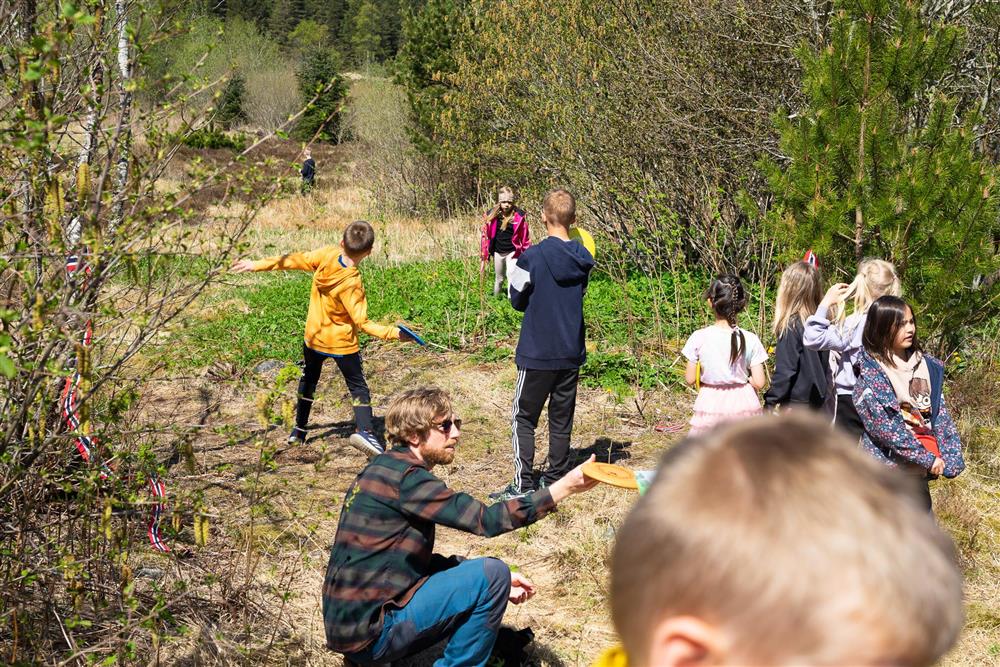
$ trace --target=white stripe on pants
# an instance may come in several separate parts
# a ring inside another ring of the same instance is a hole
[[[520,400],[526,373],[525,369],[519,368],[516,381],[511,416],[512,445],[514,465],[514,473],[515,487],[520,492],[521,477],[522,469],[519,442],[518,443],[517,424],[516,420],[518,413]]]
[[[494,266],[495,272],[494,295],[498,295],[504,282],[507,278],[508,274],[516,265],[516,260],[514,257],[514,251],[505,255],[498,253],[494,253]]]

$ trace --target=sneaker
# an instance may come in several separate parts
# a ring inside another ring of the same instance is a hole
[[[370,458],[378,455],[384,453],[385,448],[375,435],[367,431],[360,431],[350,435],[349,442],[352,446],[366,454]]]
[[[503,490],[489,494],[490,499],[497,502],[505,502],[512,499],[521,498],[531,494],[535,490],[531,489],[520,491],[517,489],[514,483],[510,483]]]
[[[287,440],[287,443],[295,445],[304,444],[308,432],[296,426],[292,430]]]

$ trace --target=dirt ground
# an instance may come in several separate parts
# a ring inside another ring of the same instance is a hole
[[[285,445],[286,429],[262,426],[258,417],[264,396],[273,385],[279,369],[226,377],[233,369],[209,368],[203,376],[183,383],[162,383],[150,400],[148,417],[190,427],[195,474],[184,474],[185,461],[178,460],[175,493],[200,496],[212,524],[208,546],[195,547],[190,527],[183,527],[175,544],[192,555],[177,561],[178,572],[226,563],[233,580],[225,586],[266,606],[275,633],[271,655],[253,652],[262,662],[341,665],[340,658],[324,649],[320,591],[343,494],[367,460],[346,442],[352,429],[349,397],[332,363],[324,372],[313,413],[309,440],[302,446]],[[536,638],[529,650],[538,665],[585,665],[614,640],[606,607],[606,564],[615,531],[637,494],[602,486],[565,502],[557,512],[533,526],[491,540],[444,528],[438,531],[437,551],[446,555],[495,556],[520,569],[539,586],[539,593],[529,603],[508,608],[504,623],[516,629],[531,627]],[[457,353],[439,353],[397,344],[380,343],[369,348],[364,361],[379,416],[392,392],[429,383],[448,389],[465,424],[455,463],[436,472],[453,488],[466,491],[483,500],[506,483],[512,475],[509,416],[515,371],[513,363],[477,364]],[[686,397],[651,396],[620,404],[604,391],[581,389],[572,446],[580,460],[595,452],[601,461],[621,461],[636,469],[653,468],[660,453],[678,437],[655,432],[654,423],[681,419],[688,407]],[[236,658],[240,642],[221,620],[215,634],[205,627],[195,641],[179,641],[166,648],[171,662],[203,664],[205,660]],[[271,402],[288,411],[295,391],[293,381]],[[536,461],[543,465],[547,431],[543,415]],[[273,451],[273,463],[260,465],[261,451]],[[417,665],[427,661],[426,656],[407,663]]]

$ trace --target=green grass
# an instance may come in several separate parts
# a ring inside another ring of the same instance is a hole
[[[686,336],[711,319],[701,296],[707,278],[683,274],[676,282],[669,274],[655,277],[634,273],[620,280],[598,271],[593,276],[584,301],[590,351],[580,380],[586,385],[606,387],[618,391],[678,382],[683,369],[676,361]],[[433,343],[470,352],[483,362],[512,358],[522,315],[512,309],[506,299],[491,297],[491,276],[480,280],[477,262],[450,260],[391,266],[361,265],[372,320],[388,323],[406,321]],[[206,305],[207,318],[189,320],[186,327],[175,335],[169,350],[171,364],[199,368],[217,360],[230,361],[245,366],[267,358],[293,362],[301,356],[302,337],[312,276],[303,272],[256,274],[240,280],[240,284],[216,292]],[[746,323],[758,320],[755,309],[744,316]],[[246,305],[247,315],[233,305],[234,299]]]

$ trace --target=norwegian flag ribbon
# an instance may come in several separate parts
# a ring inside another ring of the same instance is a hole
[[[62,416],[68,429],[78,433],[74,443],[79,454],[85,462],[90,463],[93,457],[93,449],[96,445],[96,438],[85,433],[79,433],[81,421],[78,402],[81,377],[79,362],[72,375],[66,378],[60,402]],[[155,500],[148,526],[148,535],[151,545],[157,550],[165,553],[171,551],[160,535],[160,520],[165,507],[163,501],[166,495],[166,486],[154,473],[150,475],[149,481],[151,494]],[[82,269],[85,279],[91,274],[91,267],[83,263],[77,255],[69,255],[66,262],[66,270],[69,277],[74,278],[76,273]],[[87,320],[81,342],[82,348],[86,349],[90,347],[93,337],[92,322]],[[109,479],[114,472],[106,465],[101,463],[100,479]]]
[[[802,261],[816,268],[819,268],[818,258],[811,248],[805,254]]]

